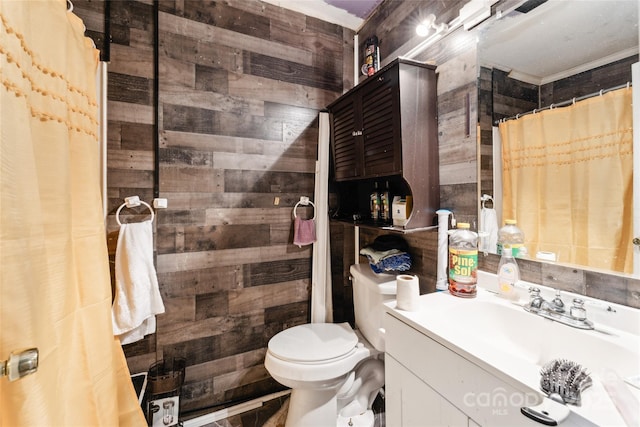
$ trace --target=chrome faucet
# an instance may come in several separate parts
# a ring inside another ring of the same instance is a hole
[[[579,298],[574,298],[571,306],[568,312],[562,299],[560,290],[556,290],[556,294],[553,300],[547,302],[540,294],[540,289],[536,287],[529,288],[530,298],[529,303],[523,306],[525,310],[551,320],[557,321],[566,325],[582,329],[593,329],[593,323],[587,319],[586,311],[583,300]]]

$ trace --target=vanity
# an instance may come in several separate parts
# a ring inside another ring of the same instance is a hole
[[[585,300],[588,316],[594,324],[594,330],[577,329],[526,311],[522,307],[528,301],[527,284],[518,289],[519,301],[509,301],[496,294],[495,275],[479,271],[479,289],[477,298],[467,299],[455,297],[444,291],[420,296],[420,309],[412,312],[397,309],[394,302],[388,302],[385,317],[386,341],[385,367],[386,381],[386,423],[391,426],[423,427],[434,426],[544,426],[520,412],[523,407],[546,412],[562,426],[626,426],[625,418],[615,405],[625,406],[636,420],[640,419],[640,390],[623,380],[640,375],[640,310],[591,299]],[[583,391],[580,406],[564,405],[551,400],[540,388],[540,370],[547,362],[559,358],[572,360],[586,369],[592,380],[592,385]],[[554,290],[541,287],[544,298],[553,298]],[[571,302],[572,294],[562,293],[563,298]]]

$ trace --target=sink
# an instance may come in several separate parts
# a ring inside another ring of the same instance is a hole
[[[624,323],[633,322],[640,323],[640,310],[616,305],[616,312],[607,316],[613,321],[609,324],[603,321],[594,322],[595,330],[587,330],[574,328],[525,311],[522,304],[507,300],[486,289],[479,287],[477,297],[472,299],[454,297],[445,291],[420,296],[420,310],[412,312],[397,310],[394,302],[386,303],[391,314],[439,343],[501,379],[538,396],[539,401],[543,401],[545,395],[540,389],[540,369],[549,361],[560,358],[574,361],[586,369],[594,383],[582,393],[582,406],[568,406],[578,417],[595,425],[611,425],[612,418],[622,422],[616,407],[616,401],[607,391],[605,387],[612,379],[623,379],[640,375],[640,335],[624,328],[615,327],[616,316],[624,319]],[[625,385],[624,393],[640,402],[640,389]],[[595,316],[599,320],[607,318]]]
[[[554,359],[561,358],[572,360],[584,366],[592,373],[601,373],[615,366],[618,373],[623,378],[640,373],[640,341],[630,334],[602,327],[594,330],[581,330],[526,312],[521,305],[503,303],[499,297],[488,294],[488,298],[479,300],[471,304],[458,305],[449,309],[444,315],[450,319],[458,319],[469,318],[469,322],[454,322],[451,326],[459,336],[473,336],[485,345],[500,348],[513,356],[539,367]]]

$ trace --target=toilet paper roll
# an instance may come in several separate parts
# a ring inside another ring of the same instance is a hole
[[[417,276],[403,274],[396,277],[397,289],[397,296],[396,294],[397,301],[396,308],[407,311],[417,311],[419,307],[419,280]]]

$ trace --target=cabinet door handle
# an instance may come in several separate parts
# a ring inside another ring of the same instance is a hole
[[[521,413],[527,417],[544,425],[551,426],[556,426],[558,425],[557,421],[546,414],[535,410],[529,407],[521,407]]]

